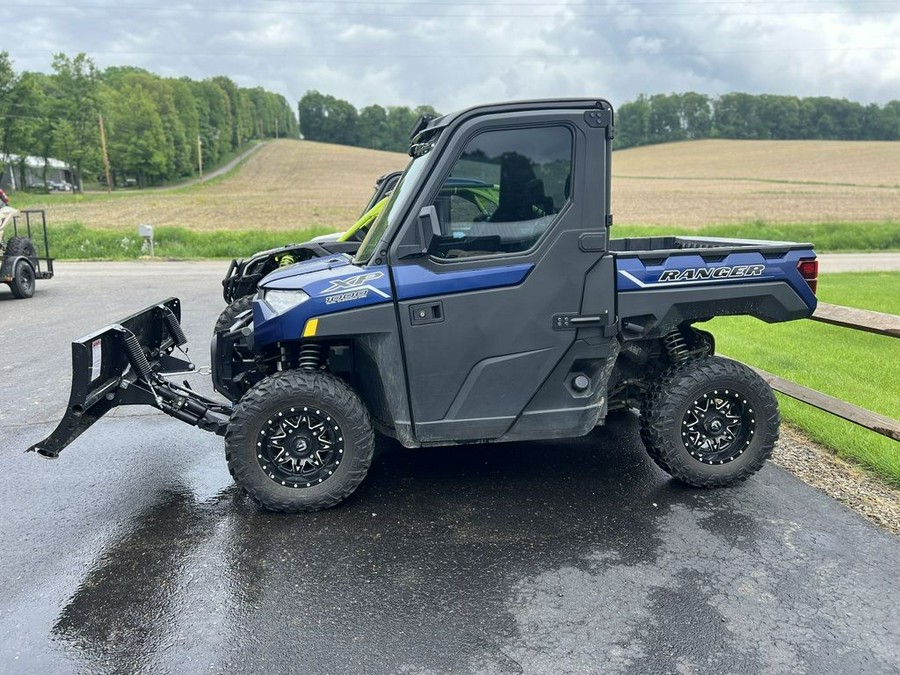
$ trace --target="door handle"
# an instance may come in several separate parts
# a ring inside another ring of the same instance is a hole
[[[412,325],[420,325],[441,322],[444,320],[443,306],[441,301],[435,302],[423,303],[410,306],[410,319]]]

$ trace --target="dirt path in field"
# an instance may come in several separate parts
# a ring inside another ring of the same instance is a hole
[[[158,192],[181,188],[196,184],[201,182],[205,182],[222,175],[231,170],[241,162],[266,145],[269,141],[263,141],[254,145],[222,166],[204,175],[203,179],[195,178],[174,185],[170,185],[156,188],[150,188],[151,191]]]

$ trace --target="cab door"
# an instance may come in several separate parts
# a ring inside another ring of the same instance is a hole
[[[586,275],[604,253],[596,246],[584,248],[582,234],[604,235],[608,210],[608,151],[605,130],[590,127],[582,111],[559,111],[476,118],[455,130],[403,227],[413,228],[422,210],[431,206],[441,228],[425,256],[399,259],[395,246],[391,260],[406,367],[414,433],[420,442],[499,438],[508,431],[575,340],[574,330],[560,330],[560,317],[579,315]]]

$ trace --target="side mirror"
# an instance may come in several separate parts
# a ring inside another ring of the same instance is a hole
[[[441,226],[435,206],[431,205],[422,208],[417,216],[415,227],[410,230],[414,237],[406,237],[407,240],[414,239],[411,243],[405,243],[398,247],[398,257],[402,258],[426,255],[429,250],[434,239],[442,236]]]

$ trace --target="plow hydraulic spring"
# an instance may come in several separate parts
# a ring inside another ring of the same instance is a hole
[[[124,346],[129,360],[132,366],[139,377],[146,380],[152,373],[152,368],[136,336],[130,331],[123,329],[124,333]]]
[[[171,382],[155,371],[137,337],[133,332],[119,325],[127,358],[137,376],[137,380],[129,385],[123,383],[125,388],[132,388],[148,394],[152,400],[145,401],[172,417],[223,436],[230,414],[230,407],[211,400],[191,390],[187,385],[183,387]],[[167,307],[162,305],[158,307],[167,330],[176,348],[180,348],[188,342],[176,315]],[[192,371],[194,364],[189,364]]]

